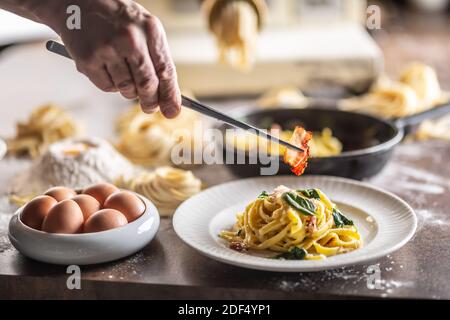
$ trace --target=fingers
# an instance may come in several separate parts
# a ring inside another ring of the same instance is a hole
[[[77,69],[88,77],[90,81],[94,83],[100,90],[107,92],[116,92],[117,90],[109,74],[106,69],[106,66],[102,65],[99,67],[92,67],[88,66],[80,67],[77,63]]]
[[[150,56],[159,81],[158,93],[158,97],[160,109],[164,116],[168,118],[176,117],[180,111],[181,107],[181,96],[177,81],[177,76],[174,64],[171,57],[165,33],[161,24],[156,17],[150,16],[147,21],[147,39]]]
[[[125,98],[130,99],[135,99],[137,96],[137,91],[135,87],[134,80],[129,67],[125,59],[116,57],[116,59],[109,63],[107,63],[106,68],[115,86]]]
[[[125,11],[121,13],[127,17],[127,22],[119,26],[112,36],[103,34],[99,28],[99,34],[94,33],[93,38],[104,38],[103,41],[96,40],[93,44],[84,46],[73,46],[79,49],[79,53],[74,55],[79,71],[87,75],[92,82],[103,91],[119,91],[125,98],[132,99],[139,97],[144,112],[153,112],[159,107],[165,117],[170,118],[177,116],[181,108],[181,96],[177,81],[176,69],[171,57],[165,33],[161,23],[157,18],[147,13],[136,15],[132,12]]]
[[[140,101],[141,106],[144,112],[151,113],[157,110],[158,106],[158,91],[159,81],[149,53],[146,40],[145,35],[141,33],[141,36],[136,38],[137,40],[135,44],[135,50],[128,55],[126,59],[131,71]]]

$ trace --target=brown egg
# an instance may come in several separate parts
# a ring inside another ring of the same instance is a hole
[[[93,197],[99,202],[102,207],[106,199],[111,194],[119,191],[119,189],[113,185],[108,183],[100,183],[91,186],[82,191],[83,194],[87,194]]]
[[[97,211],[100,210],[100,203],[93,197],[89,195],[84,194],[80,194],[75,196],[71,199],[71,200],[75,201],[79,206],[82,212],[84,217],[84,221],[86,221],[89,217],[90,216]]]
[[[53,187],[47,190],[44,194],[52,197],[58,201],[59,202],[63,200],[69,199],[76,195],[76,192],[72,189],[66,187],[58,186],[57,187]]]
[[[113,229],[127,224],[127,220],[125,216],[120,212],[116,210],[112,209],[103,209],[98,211],[89,217],[84,226],[84,233],[98,232]]]
[[[76,202],[70,199],[66,199],[56,204],[49,212],[43,221],[42,230],[43,231],[51,233],[56,233],[73,234],[81,231],[84,221],[83,214],[80,208]]]
[[[44,219],[47,215],[52,207],[53,207],[58,203],[55,199],[51,197],[46,195],[42,195],[34,198],[29,202],[24,207],[20,216],[20,220],[26,225],[32,228],[37,230],[41,230],[42,224]]]
[[[104,205],[105,208],[115,209],[121,212],[127,218],[128,222],[132,222],[142,215],[145,209],[145,206],[142,200],[138,198],[135,194],[127,191],[120,191],[113,194],[108,197],[105,202]]]

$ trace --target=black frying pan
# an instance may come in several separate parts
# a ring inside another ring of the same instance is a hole
[[[314,108],[300,109],[271,109],[251,112],[245,115],[244,120],[251,125],[262,128],[268,128],[273,123],[277,123],[284,129],[293,129],[296,125],[300,125],[310,131],[320,131],[327,126],[333,133],[343,144],[343,152],[337,156],[317,158],[310,158],[305,174],[329,175],[346,177],[360,180],[377,174],[387,163],[395,146],[402,141],[404,135],[412,130],[423,120],[437,117],[450,112],[450,103],[420,113],[393,121],[389,121],[367,115],[333,109]],[[262,164],[256,159],[252,159],[255,164],[251,164],[249,155],[245,154],[245,164],[228,164],[229,169],[235,174],[242,177],[259,176]],[[291,174],[289,166],[285,164],[280,156],[280,169],[278,174]],[[224,152],[233,151],[234,147],[224,142]],[[231,126],[225,125],[220,125],[222,132]]]

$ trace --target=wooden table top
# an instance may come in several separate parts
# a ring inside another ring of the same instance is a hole
[[[203,256],[184,244],[174,233],[170,219],[163,219],[156,239],[140,252],[130,257],[115,262],[92,266],[81,267],[82,275],[82,290],[68,290],[66,286],[67,275],[65,267],[44,264],[27,259],[10,246],[6,233],[7,219],[0,220],[0,282],[2,288],[0,298],[24,297],[29,298],[254,298],[340,298],[344,297],[441,298],[450,299],[449,264],[450,255],[449,240],[450,214],[448,210],[448,200],[450,196],[450,165],[450,145],[444,142],[405,143],[397,148],[393,159],[379,176],[368,181],[400,196],[414,208],[419,220],[418,229],[413,239],[405,246],[393,254],[367,264],[314,273],[277,273],[248,270],[219,263]],[[194,171],[209,185],[235,179],[224,166],[205,166]],[[378,265],[381,271],[380,289],[369,289],[367,283],[369,275],[367,267],[374,264]]]
[[[417,232],[409,243],[393,254],[369,263],[378,265],[381,271],[381,288],[369,289],[367,285],[367,264],[314,273],[277,273],[248,270],[223,264],[204,257],[185,245],[174,233],[170,219],[163,219],[157,237],[141,252],[116,262],[82,267],[82,290],[68,290],[66,284],[67,276],[65,268],[36,262],[24,257],[13,248],[7,238],[7,225],[12,212],[4,202],[0,202],[0,298],[254,298],[341,298],[345,297],[404,298],[439,298],[450,299],[450,231],[450,215],[448,203],[450,196],[450,143],[441,141],[404,143],[397,147],[392,160],[380,174],[368,181],[400,196],[412,206],[419,220]],[[30,108],[44,101],[45,93],[55,101],[70,106],[83,104],[83,109],[76,109],[79,116],[87,122],[87,129],[92,133],[110,138],[112,119],[126,103],[110,96],[97,93],[86,80],[73,74],[70,62],[52,58],[51,63],[44,52],[28,48],[0,59],[0,87],[10,89],[0,95],[1,112],[0,123],[0,135],[13,133],[13,123],[27,114]],[[436,66],[444,88],[450,89],[449,32],[409,32],[403,27],[395,26],[373,34],[385,53],[388,73],[395,74],[406,61],[418,59]],[[224,165],[198,167],[193,171],[209,186],[236,179]],[[4,187],[11,175],[28,165],[27,161],[5,160],[0,161],[0,184]],[[18,63],[25,63],[31,57],[40,63],[30,63],[27,68],[17,68]],[[65,90],[61,83],[69,77],[74,90]],[[104,121],[103,126],[87,121],[100,115]],[[38,80],[29,77],[29,70],[43,76]],[[28,95],[24,95],[20,86],[27,88]]]

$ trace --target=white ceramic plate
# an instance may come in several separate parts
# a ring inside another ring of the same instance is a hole
[[[130,255],[144,248],[155,236],[159,227],[160,219],[157,209],[149,200],[142,196],[137,194],[145,204],[146,208],[145,212],[136,220],[121,227],[105,231],[92,233],[70,234],[55,234],[43,232],[30,228],[21,221],[20,217],[23,207],[19,208],[10,220],[9,227],[9,238],[13,246],[24,255],[33,259],[47,263],[67,265],[82,265],[102,263],[119,259]]]
[[[397,196],[367,184],[348,179],[322,176],[306,176],[302,177],[264,177],[247,179],[223,184],[206,190],[187,200],[177,209],[173,218],[174,229],[180,238],[190,246],[206,256],[222,262],[242,267],[261,270],[285,272],[319,271],[349,265],[358,264],[376,259],[386,255],[402,247],[414,234],[417,223],[417,219],[411,207]],[[341,211],[353,219],[361,234],[364,242],[364,246],[354,251],[320,260],[302,260],[298,261],[269,259],[253,253],[241,253],[228,248],[227,243],[217,236],[221,230],[230,228],[234,224],[236,214],[243,211],[246,205],[257,197],[264,190],[269,191],[282,184],[295,189],[306,188],[319,188],[340,206]]]

